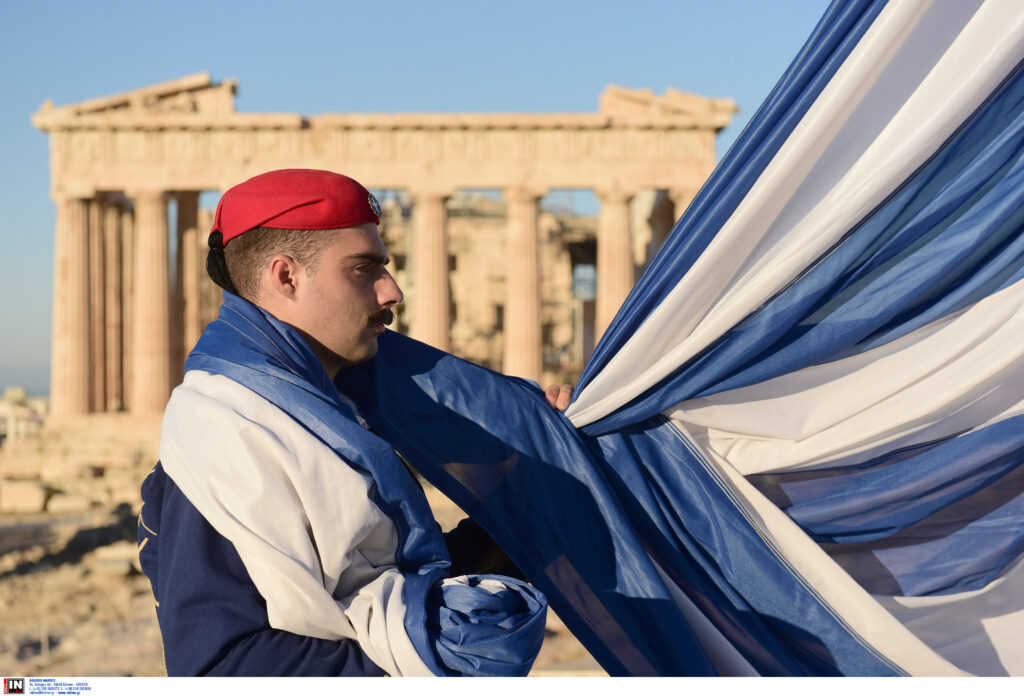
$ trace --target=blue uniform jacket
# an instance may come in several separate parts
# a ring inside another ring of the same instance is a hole
[[[250,578],[234,546],[212,528],[158,464],[142,486],[143,507],[140,514],[138,531],[140,564],[151,583],[164,644],[165,665],[170,676],[384,676],[384,672],[366,657],[356,641],[319,639],[275,629],[269,625],[265,602]],[[445,537],[453,559],[452,576],[473,572],[501,573],[521,578],[521,574],[479,526],[467,519]]]

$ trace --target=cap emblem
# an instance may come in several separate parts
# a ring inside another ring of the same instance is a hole
[[[382,214],[380,204],[372,193],[368,197],[368,202],[375,215],[379,218]]]

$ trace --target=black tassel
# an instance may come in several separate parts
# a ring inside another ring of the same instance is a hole
[[[213,281],[223,289],[235,295],[239,294],[232,281],[229,274],[224,253],[224,246],[222,240],[222,234],[219,230],[210,234],[208,242],[209,248],[206,265],[208,274]]]

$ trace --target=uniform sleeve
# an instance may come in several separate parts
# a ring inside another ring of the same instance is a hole
[[[165,665],[170,676],[384,676],[384,672],[370,660],[355,641],[319,639],[270,628],[265,602],[250,578],[234,546],[212,528],[158,464],[143,485],[143,506],[139,520],[139,560],[151,583],[164,645]]]

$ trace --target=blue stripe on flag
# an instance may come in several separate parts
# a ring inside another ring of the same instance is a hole
[[[749,476],[749,480],[761,489],[815,539],[825,542],[861,542],[889,537],[919,522],[954,503],[974,495],[992,484],[1001,485],[1000,480],[1024,462],[1024,415],[1018,415],[963,435],[879,458],[863,466],[813,471]],[[984,544],[1007,545],[1008,538],[995,535]]]
[[[602,369],[621,344],[631,335],[698,258],[756,181],[809,108],[886,4],[886,0],[837,0],[827,10],[799,54],[711,176],[644,273],[597,346],[578,383],[577,394]]]
[[[943,509],[898,533],[881,539],[859,543],[823,544],[823,548],[866,589],[874,594],[910,596],[943,595],[979,590],[1000,576],[1019,560],[1024,549],[1024,466],[1018,465],[992,485]]]
[[[923,167],[805,274],[700,354],[615,413],[584,428],[589,433],[598,434],[650,416],[686,400],[762,382],[782,374],[849,356],[902,336],[931,321],[957,311],[1020,279],[1024,273],[1024,73],[1019,66],[999,89]]]

